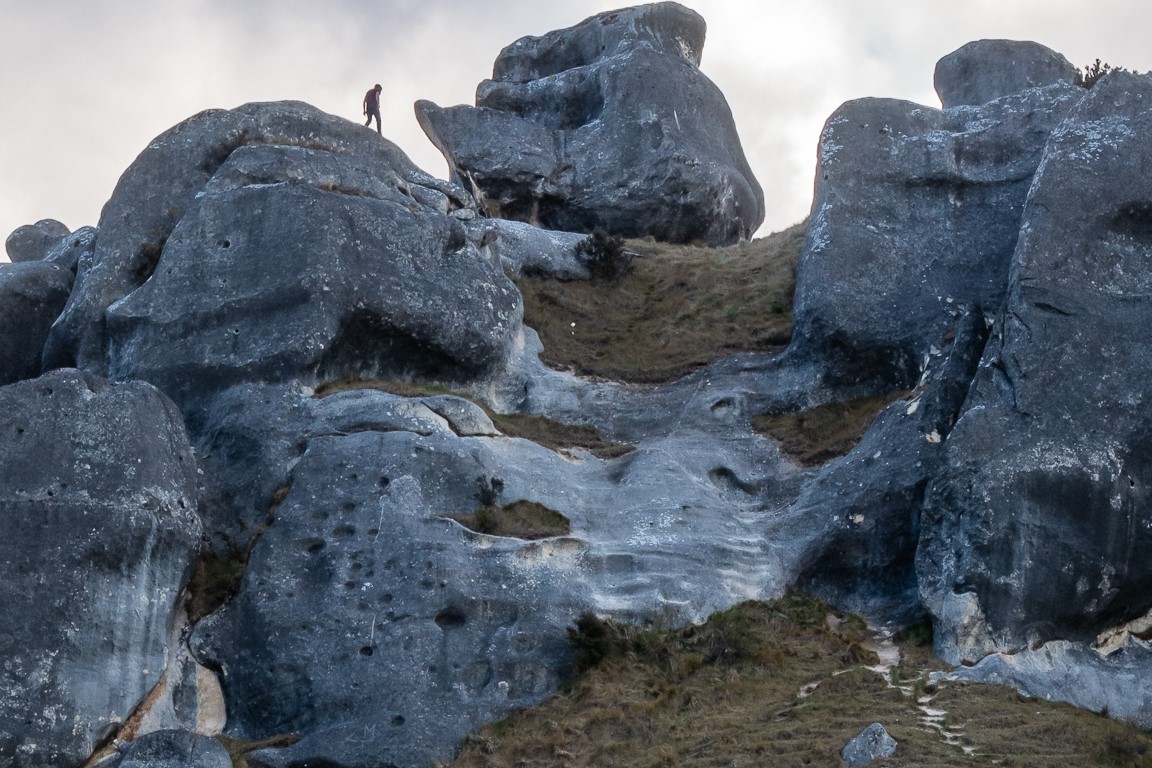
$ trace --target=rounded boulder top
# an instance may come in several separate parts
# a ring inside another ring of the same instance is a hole
[[[1066,57],[1036,42],[1005,40],[979,40],[967,44],[939,60],[934,72],[934,87],[945,109],[958,106],[977,106],[1027,89],[1062,83],[1075,84],[1078,70]]]

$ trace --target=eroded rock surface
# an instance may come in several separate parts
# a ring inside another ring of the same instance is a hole
[[[102,374],[109,370],[106,311],[155,277],[201,281],[175,287],[192,310],[198,292],[210,317],[183,320],[198,331],[172,365],[179,365],[211,343],[212,357],[196,362],[196,369],[254,366],[261,375],[282,373],[301,361],[315,367],[347,325],[379,326],[374,333],[379,346],[389,334],[405,341],[412,329],[384,311],[365,294],[380,285],[339,283],[343,279],[385,280],[402,275],[420,281],[423,257],[439,265],[468,247],[459,224],[440,219],[465,198],[418,170],[398,148],[368,129],[298,102],[281,102],[202,112],[155,139],[125,172],[103,211],[95,252],[78,272],[77,285],[62,316],[54,326],[44,355],[47,366],[75,365]],[[121,375],[141,375],[125,347],[147,349],[152,326],[162,323],[170,328],[169,342],[180,337],[173,308],[157,306],[155,321],[137,317],[142,305],[163,289],[154,286],[119,308],[117,369]],[[261,343],[247,334],[234,334],[239,318],[229,308],[253,321],[253,309],[296,331],[299,350],[268,349],[253,351]],[[428,345],[449,355],[460,352],[461,342],[475,353],[466,363],[485,353],[484,339],[444,340],[442,348],[417,335],[412,345]],[[514,318],[516,301],[508,286],[496,285],[492,311]],[[271,274],[243,266],[242,258],[276,259],[280,247],[290,263],[259,261]],[[348,275],[325,274],[324,259],[336,258]],[[460,285],[459,306],[485,285]],[[352,302],[333,317],[318,317],[333,308],[337,296]],[[477,279],[461,253],[461,283]],[[312,321],[321,326],[317,336],[309,336],[299,328]],[[413,323],[420,323],[421,306],[409,306]],[[159,267],[170,237],[174,253]],[[383,243],[388,235],[414,239]],[[207,283],[203,269],[218,269]],[[223,295],[209,294],[204,287],[225,291]],[[255,145],[231,161],[236,150]],[[304,243],[319,251],[304,253]]]
[[[938,61],[934,74],[934,86],[944,108],[959,106],[978,106],[1002,97],[1012,95],[1028,89],[1059,84],[1076,84],[1078,69],[1062,55],[1036,42],[995,39],[970,42]]]
[[[53,219],[45,219],[29,225],[21,226],[8,235],[5,242],[5,249],[12,263],[43,260],[53,244],[70,234],[68,227]]]
[[[774,560],[764,556],[759,531],[765,519],[764,503],[800,480],[761,437],[745,436],[760,447],[751,455],[738,443],[687,432],[653,441],[622,459],[606,462],[585,454],[569,458],[521,439],[457,434],[440,398],[408,399],[373,390],[355,390],[311,401],[308,446],[290,472],[290,489],[253,551],[239,595],[197,628],[193,647],[202,661],[222,670],[233,736],[256,739],[292,731],[304,737],[295,747],[261,752],[262,762],[285,766],[319,758],[353,766],[372,759],[412,767],[448,758],[465,733],[518,707],[533,705],[555,689],[571,667],[565,629],[585,609],[630,620],[654,615],[694,621],[719,608],[759,594],[781,592],[786,579]],[[571,534],[532,542],[474,533],[445,516],[475,511],[482,484],[500,478],[499,503],[528,499],[560,512],[571,520]]]
[[[458,220],[422,205],[397,189],[397,179],[379,178],[389,167],[363,171],[364,158],[293,146],[245,146],[234,151],[190,205],[167,240],[151,279],[106,310],[110,371],[116,378],[141,378],[156,384],[182,403],[241,381],[312,380],[357,375],[469,378],[501,363],[522,314],[520,295],[499,268],[479,252]]]
[[[475,107],[459,106],[444,109],[424,100],[416,104],[421,126],[447,158],[453,179],[477,192],[488,215],[529,222],[553,230],[588,232],[597,226],[623,237],[653,236],[662,241],[726,244],[749,238],[764,219],[763,193],[746,162],[727,103],[717,87],[698,70],[706,27],[700,15],[676,3],[666,2],[599,14],[574,27],[516,41],[502,51],[495,64],[493,78],[479,84]]]
[[[1152,424],[1147,402],[1147,368],[1152,351],[1146,331],[1152,321],[1152,181],[1138,169],[1152,160],[1152,77],[1119,74],[1102,79],[1050,139],[1026,205],[1005,308],[985,354],[966,407],[949,438],[947,468],[932,490],[931,521],[922,537],[918,564],[924,602],[938,619],[938,650],[948,661],[973,661],[990,652],[1013,651],[1056,639],[1086,640],[1106,627],[1142,615],[1152,607],[1152,565],[1138,554],[1152,545],[1150,510]]]
[[[0,264],[0,385],[35,377],[41,373],[41,354],[51,326],[65,306],[73,283],[73,273],[50,262],[33,261],[7,264]]]
[[[196,466],[178,410],[159,391],[141,382],[112,385],[84,373],[64,370],[0,388],[0,512],[4,534],[0,542],[0,612],[5,618],[0,637],[5,662],[0,673],[0,762],[18,768],[55,768],[82,763],[99,741],[113,732],[157,682],[163,670],[175,606],[199,542],[201,526],[195,510]]]
[[[1004,299],[1010,260],[1018,237],[1024,202],[1049,135],[1086,91],[1073,85],[1060,84],[1004,97],[983,106],[938,110],[903,101],[869,98],[846,103],[828,121],[821,136],[815,198],[797,275],[792,355],[821,362],[827,386],[859,385],[879,391],[894,385],[908,386],[917,381],[927,356],[944,347],[963,305],[992,315]]]

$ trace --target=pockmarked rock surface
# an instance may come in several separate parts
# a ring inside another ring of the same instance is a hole
[[[992,315],[1004,299],[1009,265],[1019,232],[1024,202],[1050,133],[1085,93],[1081,87],[1059,84],[1006,96],[983,106],[938,110],[904,101],[870,98],[847,102],[826,123],[820,141],[815,197],[797,274],[792,354],[801,359],[820,361],[828,386],[856,383],[876,391],[915,383],[932,349],[943,349],[963,305]]]
[[[959,106],[979,106],[996,99],[1033,88],[1062,84],[1072,85],[1077,82],[1078,69],[1062,55],[1036,42],[995,39],[986,39],[969,43],[939,60],[934,71],[934,86],[944,108]]]
[[[1147,371],[1152,351],[1146,331],[1152,321],[1152,182],[1140,169],[1152,161],[1152,77],[1118,74],[1102,79],[1050,138],[1026,204],[1005,307],[985,353],[966,406],[948,440],[947,467],[934,484],[917,558],[923,601],[937,619],[937,651],[950,662],[974,661],[992,652],[1012,652],[1054,640],[1090,641],[1103,629],[1140,616],[1152,608],[1152,564],[1138,554],[1152,545],[1150,444],[1152,440]]]
[[[259,752],[261,762],[282,767],[320,758],[351,766],[373,760],[415,767],[448,758],[468,731],[549,695],[571,670],[566,628],[585,609],[627,620],[660,615],[676,621],[700,620],[713,610],[759,594],[782,592],[786,577],[763,552],[758,533],[765,520],[764,500],[781,493],[781,476],[796,475],[761,437],[747,436],[761,447],[758,457],[727,441],[689,432],[652,442],[624,458],[606,462],[583,453],[567,457],[524,440],[489,436],[461,437],[428,404],[373,390],[352,390],[313,401],[308,447],[291,469],[290,489],[252,551],[239,595],[197,627],[192,647],[203,663],[222,670],[231,735],[252,740],[292,731],[303,737],[294,747]],[[571,534],[532,541],[479,534],[446,517],[476,510],[482,486],[499,479],[498,503],[530,500],[562,513],[571,521]]]
[[[246,146],[234,150],[190,206],[167,240],[151,279],[106,310],[109,368],[113,377],[148,379],[183,404],[242,381],[316,380],[344,375],[411,376],[452,379],[474,377],[500,364],[523,314],[520,295],[498,267],[480,253],[459,220],[422,205],[399,190],[388,165],[364,171],[365,159],[297,146]]]
[[[164,668],[173,613],[199,543],[201,525],[195,509],[196,465],[179,412],[161,393],[143,382],[112,384],[78,371],[63,370],[0,388],[0,514],[4,535],[0,540],[0,612],[5,618],[0,637],[5,662],[0,670],[0,763],[17,768],[51,768],[82,763],[101,739],[111,734],[155,685]]]
[[[495,62],[493,77],[478,86],[475,106],[440,107],[425,100],[415,105],[421,126],[447,159],[454,180],[476,192],[489,216],[525,221],[553,230],[589,232],[597,226],[622,237],[652,236],[662,241],[728,244],[750,237],[764,219],[764,196],[746,161],[729,108],[719,89],[698,69],[705,36],[704,19],[678,3],[664,2],[600,14],[570,28],[518,40],[503,50]]]
[[[169,365],[181,365],[212,348],[189,372],[193,375],[218,367],[223,375],[251,365],[254,375],[280,375],[298,365],[317,367],[328,352],[359,330],[380,349],[396,342],[462,358],[462,366],[486,362],[492,341],[514,324],[518,299],[508,283],[501,286],[497,270],[479,265],[458,221],[445,216],[468,196],[422,172],[394,145],[364,127],[298,102],[277,102],[202,112],[156,138],[125,172],[104,209],[94,254],[78,271],[77,284],[60,319],[54,325],[44,356],[48,366],[77,365],[92,372],[163,377],[162,370],[142,371],[134,350],[150,357],[159,324],[167,328],[166,344],[178,340],[186,328],[195,328]],[[294,332],[290,351],[285,333],[279,347],[261,347],[260,331],[243,332],[241,319],[255,320],[253,313]],[[429,328],[429,303],[411,294],[417,286],[432,292],[437,285],[453,295],[437,336]],[[176,318],[169,306],[144,306],[166,289],[181,291],[181,304],[200,295],[203,305],[187,309],[207,316]],[[383,308],[377,292],[392,279],[407,281],[409,306]],[[456,329],[448,323],[474,305],[487,314]],[[433,268],[453,263],[463,271],[455,279],[431,277]],[[110,363],[108,330],[117,329],[117,359]],[[114,304],[116,319],[106,324],[105,315]],[[481,338],[465,337],[481,325]],[[144,285],[145,296],[128,297]]]
[[[742,166],[726,106],[697,70],[704,25],[690,10],[668,3],[599,15],[573,28],[510,45],[473,108],[419,108],[451,157],[457,183],[431,179],[373,131],[292,102],[199,114],[152,142],[119,182],[99,227],[36,246],[37,257],[12,269],[78,275],[66,307],[41,345],[46,368],[72,362],[131,381],[111,385],[87,372],[57,371],[0,389],[0,513],[9,517],[0,557],[0,645],[0,762],[26,768],[80,764],[97,744],[126,746],[123,760],[193,759],[194,731],[273,743],[249,756],[250,765],[424,768],[450,758],[468,732],[551,694],[573,668],[566,630],[584,610],[622,621],[692,622],[747,599],[770,599],[799,586],[873,619],[901,623],[931,613],[941,654],[977,665],[962,673],[1148,722],[1146,640],[1152,599],[1147,490],[1152,484],[1147,387],[1152,256],[1152,187],[1143,174],[1152,132],[1150,78],[1110,75],[1088,92],[1063,81],[991,80],[970,67],[992,100],[938,110],[887,100],[851,101],[830,120],[822,139],[817,198],[798,279],[795,342],[785,355],[736,354],[659,388],[580,379],[542,364],[540,336],[521,324],[519,296],[502,272],[585,278],[576,247],[584,235],[483,217],[485,211],[567,230],[621,224],[616,215],[663,226],[661,237],[726,242],[754,229],[760,194]],[[814,468],[796,466],[751,425],[754,418],[907,387],[847,455]],[[611,460],[502,435],[479,401],[499,412],[592,428],[635,449]],[[571,529],[535,540],[485,535],[458,523],[484,504],[536,503],[565,517]],[[176,600],[199,542],[239,588],[187,633]],[[612,191],[602,209],[573,194],[583,185]],[[406,398],[357,377],[405,379]],[[589,148],[604,152],[605,166],[580,166]],[[485,179],[482,161],[512,171]]]

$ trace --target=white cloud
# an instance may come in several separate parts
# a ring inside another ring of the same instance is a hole
[[[358,120],[360,99],[371,83],[384,83],[384,132],[430,172],[444,175],[444,161],[419,130],[410,105],[422,97],[441,104],[472,103],[476,83],[488,76],[499,49],[521,36],[564,27],[617,4],[576,0],[561,5],[514,0],[479,3],[449,0],[335,0],[331,2],[198,0],[0,1],[6,41],[0,48],[0,132],[0,238],[21,224],[56,217],[72,228],[95,222],[118,177],[150,139],[201,109],[280,99],[298,99]],[[1038,40],[1082,65],[1096,58],[1143,71],[1152,67],[1145,34],[1152,11],[1143,0],[1099,0],[1091,8],[1064,0],[873,0],[811,0],[803,4],[732,0],[685,0],[709,22],[702,69],[717,82],[732,107],[751,166],[764,187],[768,203],[767,229],[779,229],[803,218],[810,201],[816,142],[825,117],[843,101],[864,96],[892,96],[935,105],[931,73],[937,59],[970,40],[992,37]]]

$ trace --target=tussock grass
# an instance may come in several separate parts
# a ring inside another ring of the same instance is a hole
[[[821,465],[833,458],[847,454],[859,441],[880,412],[893,402],[908,395],[909,391],[898,391],[884,395],[861,398],[819,406],[806,411],[782,414],[764,414],[753,418],[753,428],[778,442],[783,452],[803,466]]]
[[[897,754],[874,765],[924,768],[988,766],[1117,765],[1144,766],[1150,738],[1139,731],[1072,707],[1025,699],[1006,689],[960,684],[945,686],[933,705],[948,710],[949,726],[964,729],[963,743],[977,748],[972,756],[945,742],[938,731],[923,725],[914,697],[865,667],[878,661],[863,645],[868,632],[859,618],[838,614],[819,601],[799,596],[769,603],[745,603],[687,630],[627,627],[585,616],[572,631],[574,648],[583,671],[570,686],[541,705],[484,728],[468,738],[453,766],[460,768],[502,768],[556,766],[599,768],[670,766],[774,766],[839,766],[839,750],[870,723],[881,722],[899,743]],[[924,646],[910,646],[893,676],[921,692],[928,671],[939,666]],[[1005,729],[1003,738],[991,738],[993,724]]]
[[[516,280],[525,302],[525,322],[540,334],[544,347],[543,358],[549,365],[586,375],[636,383],[669,381],[723,356],[742,351],[775,351],[787,344],[791,335],[791,313],[796,269],[806,224],[802,223],[764,238],[724,248],[674,245],[647,240],[625,240],[624,249],[636,254],[627,273],[615,281],[564,282],[550,278],[527,277]]]
[[[568,535],[571,531],[570,521],[566,516],[539,503],[526,500],[520,500],[509,504],[482,506],[470,514],[450,514],[444,516],[459,522],[469,529],[485,534],[531,540]]]

